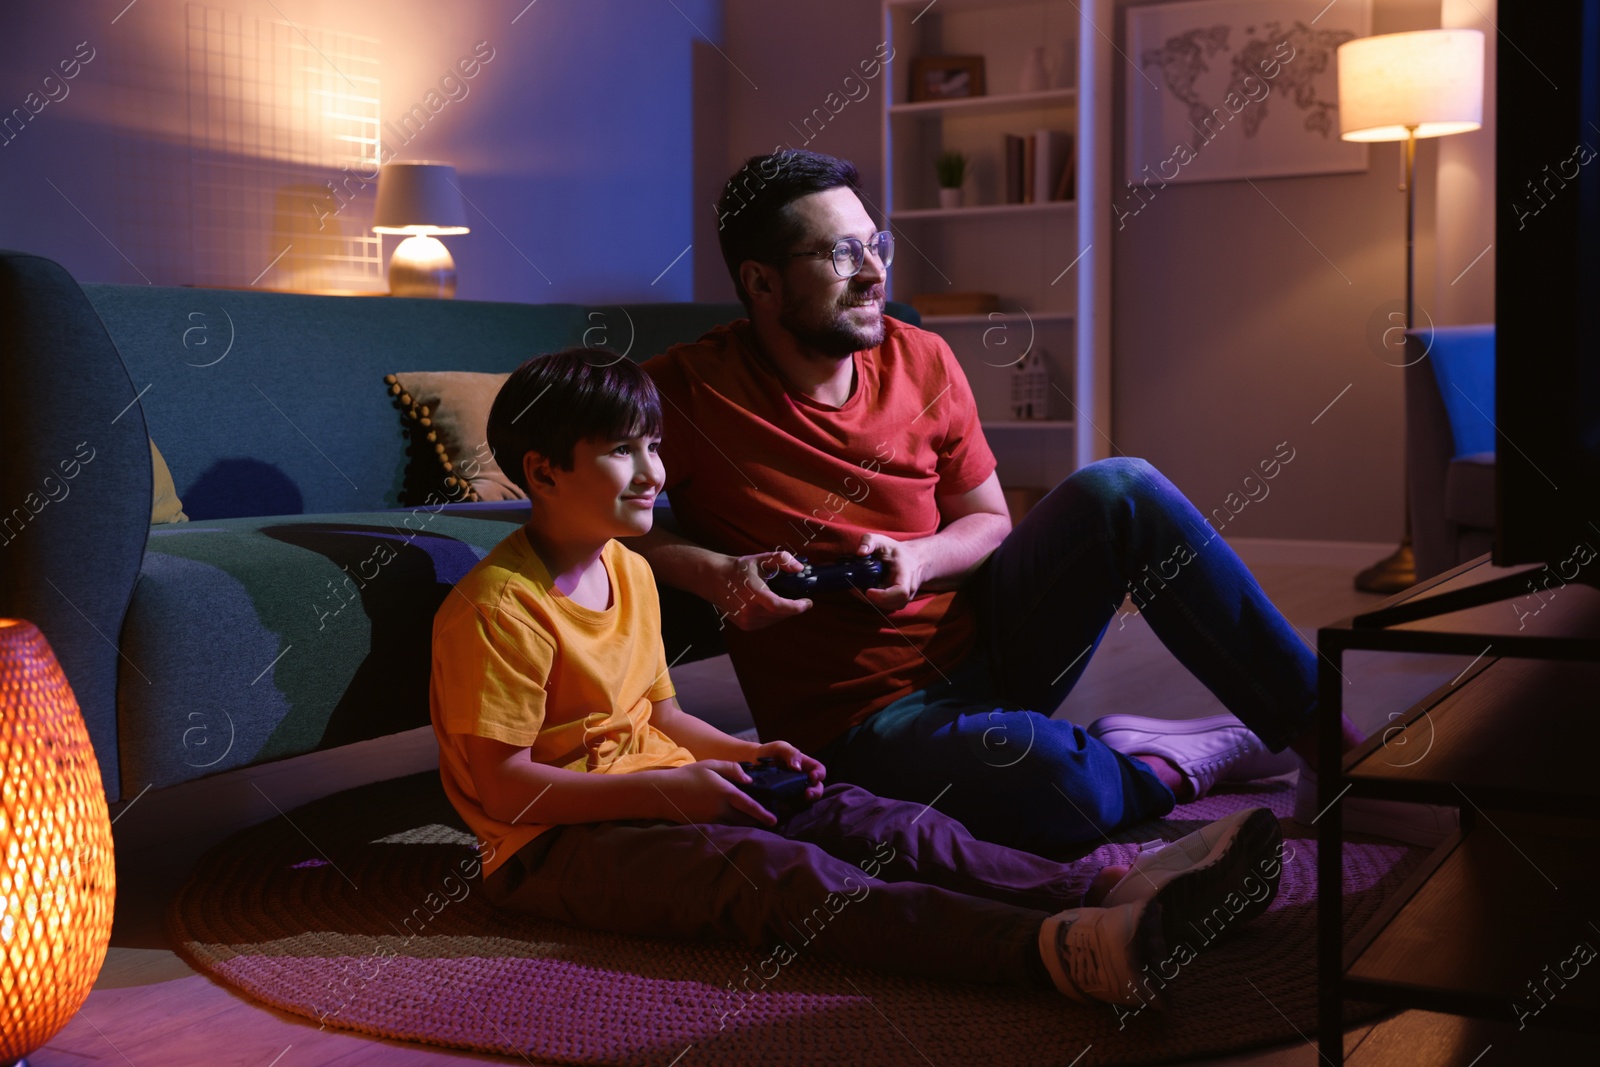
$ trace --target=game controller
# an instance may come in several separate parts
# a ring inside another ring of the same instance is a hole
[[[735,783],[739,789],[781,820],[808,807],[810,802],[805,795],[811,783],[807,773],[793,770],[768,756],[754,762],[742,762],[741,766],[753,780],[747,784]]]
[[[794,600],[804,599],[820,593],[829,593],[852,588],[861,589],[880,587],[885,583],[886,569],[881,558],[875,554],[863,557],[842,557],[832,564],[813,565],[803,557],[798,558],[805,568],[799,572],[782,571],[766,581],[767,586],[779,597]]]

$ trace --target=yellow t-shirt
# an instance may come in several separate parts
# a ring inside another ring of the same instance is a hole
[[[649,723],[653,702],[674,696],[660,634],[660,608],[652,573],[645,559],[612,539],[600,552],[612,593],[612,605],[602,612],[580,605],[557,590],[522,528],[501,541],[458,582],[434,617],[430,699],[432,724],[439,744],[441,781],[453,806],[478,837],[484,876],[550,826],[537,822],[537,801],[515,825],[491,818],[481,804],[465,757],[464,734],[474,734],[529,748],[533,761],[574,771],[617,773],[683,765],[695,757]]]

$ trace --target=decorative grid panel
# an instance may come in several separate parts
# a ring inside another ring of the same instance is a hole
[[[370,231],[379,146],[380,90],[378,39],[189,4],[186,13],[187,95],[195,284],[323,291],[384,289],[381,238]]]

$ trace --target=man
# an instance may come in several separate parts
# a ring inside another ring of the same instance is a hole
[[[1281,774],[1314,757],[1315,657],[1220,538],[1203,542],[1205,520],[1170,482],[1143,460],[1119,457],[1088,465],[1060,484],[1013,531],[967,380],[943,339],[882,315],[893,237],[876,229],[857,194],[858,174],[850,163],[807,151],[752,157],[728,183],[718,206],[722,251],[748,316],[646,362],[664,398],[666,490],[685,537],[655,531],[639,545],[660,579],[703,596],[726,613],[728,649],[762,737],[785,737],[826,763],[834,777],[884,795],[936,804],[979,837],[1051,856],[1204,794],[1217,781]],[[1082,674],[1110,619],[1137,581],[1145,593],[1144,615],[1165,646],[1235,714],[1180,724],[1115,715],[1084,729],[1049,717]],[[884,561],[885,587],[796,601],[775,596],[762,578],[812,562],[872,553]],[[1388,806],[1361,809],[1352,801],[1344,815],[1348,828],[1432,841],[1448,831],[1444,815]],[[1300,807],[1314,815],[1314,787],[1305,787]],[[1363,739],[1346,719],[1346,749]]]

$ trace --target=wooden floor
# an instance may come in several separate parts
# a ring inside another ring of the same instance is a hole
[[[312,1067],[329,1064],[441,1064],[449,1061],[528,1062],[524,1058],[483,1055],[390,1041],[334,1030],[267,1008],[191,970],[170,951],[162,920],[163,908],[201,853],[230,832],[340,790],[437,766],[432,732],[425,729],[133,796],[114,810],[118,876],[116,921],[107,962],[86,1005],[51,1043],[28,1058],[37,1067],[94,1063],[219,1067]],[[1539,1031],[1407,1011],[1347,1035],[1351,1067],[1452,1065],[1458,1067],[1567,1062],[1594,1051],[1590,1044]],[[1061,713],[1081,723],[1115,711],[1176,718],[1219,713],[1221,705],[1164,650],[1140,615],[1115,619]],[[1273,601],[1314,647],[1315,628],[1378,602],[1350,588],[1354,572],[1388,552],[1387,546],[1233,541]],[[1347,657],[1347,706],[1356,722],[1369,731],[1464,668],[1468,657],[1356,655]],[[726,728],[741,728],[749,722],[730,667],[725,657],[673,669],[683,706]],[[1320,1058],[1310,1040],[1296,1040],[1280,1048],[1203,1062],[1234,1067],[1312,1067]],[[693,1067],[693,1052],[679,1062]]]

